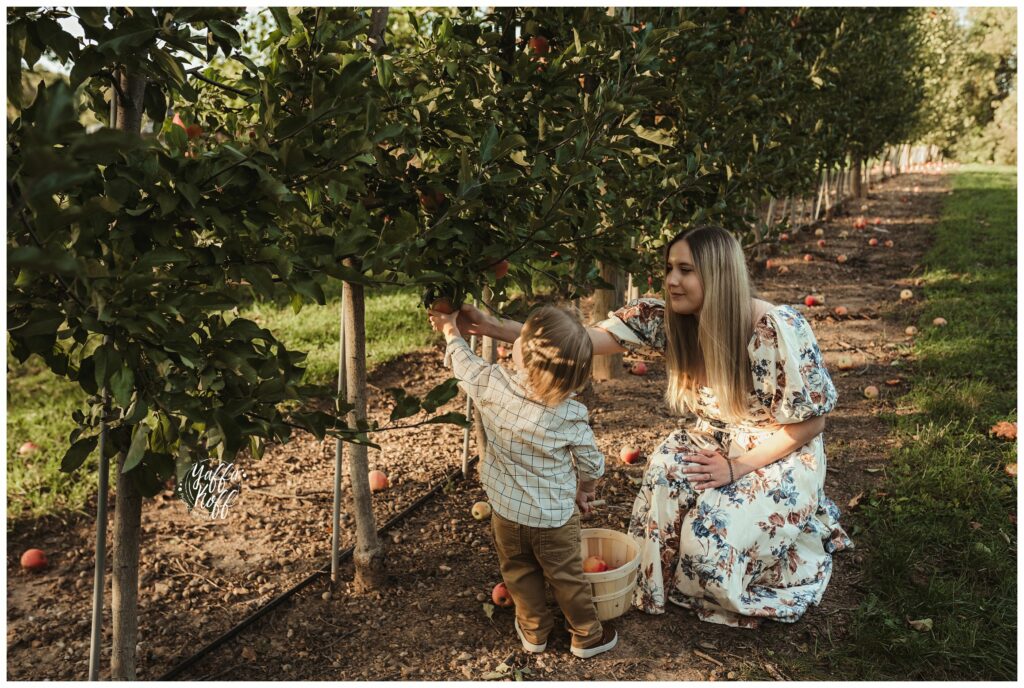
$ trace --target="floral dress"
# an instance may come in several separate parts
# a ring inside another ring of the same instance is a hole
[[[780,305],[769,310],[757,323],[748,347],[753,381],[749,419],[740,424],[723,422],[712,388],[701,387],[694,419],[670,435],[652,453],[633,509],[629,530],[640,546],[641,566],[633,603],[648,614],[664,613],[666,601],[694,610],[702,620],[734,626],[755,627],[764,618],[787,622],[797,621],[811,604],[819,604],[832,574],[832,553],[854,547],[839,523],[839,510],[823,492],[826,464],[822,435],[786,456],[723,487],[696,492],[682,468],[690,466],[686,458],[702,449],[713,449],[732,459],[768,439],[782,424],[797,423],[828,412],[836,405],[836,390],[822,360],[820,349],[807,321],[792,306]],[[636,353],[665,353],[664,302],[649,298],[633,301],[596,326],[610,332],[627,350]]]

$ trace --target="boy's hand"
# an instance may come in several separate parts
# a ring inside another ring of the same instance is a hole
[[[446,314],[439,311],[432,310],[428,310],[428,315],[431,326],[436,331],[442,332],[447,338],[453,336],[457,337],[461,335],[456,323],[458,315],[457,311],[450,314]]]
[[[576,493],[576,503],[580,510],[581,514],[588,514],[593,508],[590,503],[596,500],[596,481],[589,481],[585,482],[581,481]]]

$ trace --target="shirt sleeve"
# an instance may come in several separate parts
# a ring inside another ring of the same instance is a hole
[[[629,302],[617,311],[608,313],[608,318],[594,324],[595,327],[605,330],[623,347],[632,354],[650,356],[663,355],[666,348],[666,338],[664,325],[665,305],[662,300],[653,298],[641,298]]]
[[[573,441],[571,450],[575,458],[580,477],[585,480],[595,480],[603,476],[605,469],[605,459],[603,453],[597,448],[595,439],[591,426],[585,421],[579,421],[576,427],[576,436]]]
[[[493,370],[493,366],[474,354],[465,340],[460,337],[455,337],[448,342],[446,349],[444,361],[445,366],[450,367],[454,375],[459,381],[458,386],[468,395],[475,400],[479,401],[486,393],[491,383]]]
[[[808,322],[797,310],[787,307],[769,313],[758,322],[748,350],[751,362],[754,392],[760,402],[780,424],[796,423],[829,413],[836,404],[837,394],[834,384],[825,366],[819,346]]]

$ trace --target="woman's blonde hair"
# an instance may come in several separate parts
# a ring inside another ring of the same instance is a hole
[[[671,312],[666,285],[666,359],[668,378],[666,401],[678,414],[694,408],[699,394],[697,380],[702,367],[706,378],[706,386],[713,390],[723,419],[734,423],[749,417],[749,397],[752,391],[750,363],[747,347],[753,333],[752,304],[753,294],[742,249],[735,237],[725,229],[714,226],[701,226],[677,235],[665,248],[666,265],[671,247],[679,241],[686,241],[693,256],[694,269],[703,287],[703,304],[698,314],[682,315]]]
[[[543,306],[533,311],[523,326],[521,333],[521,349],[529,387],[534,396],[542,403],[548,406],[555,406],[566,399],[586,382],[591,372],[593,350],[591,340],[578,314],[556,306]]]

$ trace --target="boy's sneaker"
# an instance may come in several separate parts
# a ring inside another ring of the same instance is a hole
[[[525,637],[516,618],[514,624],[515,629],[522,643],[524,650],[531,653],[541,653],[545,651],[547,643],[545,642],[541,644],[535,644],[528,641]]]
[[[571,651],[576,657],[586,659],[614,648],[617,643],[617,633],[614,627],[611,623],[606,621],[602,623],[603,627],[603,633],[601,638],[596,643],[585,647],[576,645],[576,638],[574,637],[571,644]]]

